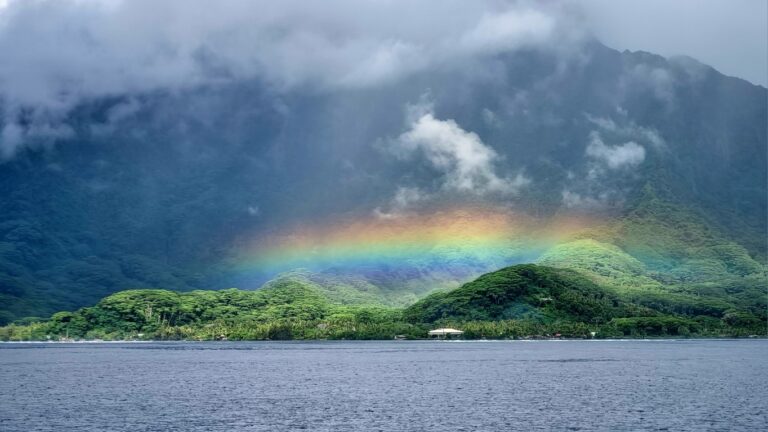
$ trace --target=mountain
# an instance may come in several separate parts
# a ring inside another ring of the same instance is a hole
[[[163,288],[180,291],[229,288],[256,289],[271,280],[295,280],[325,288],[337,302],[405,306],[433,291],[454,288],[486,272],[517,263],[532,262],[574,270],[651,308],[667,293],[697,304],[699,297],[714,296],[726,303],[713,306],[723,314],[734,308],[753,312],[764,306],[767,227],[766,88],[724,75],[687,57],[666,58],[643,52],[619,52],[590,39],[570,53],[526,47],[482,57],[476,63],[434,70],[418,70],[389,84],[322,91],[283,90],[259,78],[230,80],[169,91],[156,90],[83,99],[56,124],[71,132],[52,139],[31,133],[42,128],[35,116],[1,120],[26,129],[29,142],[0,168],[0,323],[87,306],[110,294],[127,289]]]

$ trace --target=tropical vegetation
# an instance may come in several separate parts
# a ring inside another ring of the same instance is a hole
[[[726,302],[704,301],[689,305],[687,297],[659,295],[658,301],[635,302],[633,298],[602,287],[576,271],[529,264],[509,267],[483,276],[454,290],[435,292],[405,309],[366,304],[342,304],[332,301],[324,288],[288,279],[273,282],[263,289],[254,291],[237,290],[177,292],[165,290],[132,290],[119,292],[103,299],[95,305],[72,312],[60,312],[45,320],[22,321],[0,328],[0,340],[68,340],[72,339],[135,340],[245,340],[425,338],[430,328],[446,326],[463,329],[465,338],[487,338],[491,339],[553,337],[586,338],[594,337],[713,336],[736,336],[765,335],[766,323],[765,316]]]

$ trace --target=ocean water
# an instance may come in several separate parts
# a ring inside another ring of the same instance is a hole
[[[115,344],[0,344],[0,431],[435,431],[765,431],[768,424],[768,340],[656,340],[652,341],[543,341],[467,342],[459,341],[131,343]]]

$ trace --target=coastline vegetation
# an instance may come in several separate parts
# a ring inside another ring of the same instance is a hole
[[[426,338],[429,330],[436,327],[454,327],[463,330],[465,339],[570,338],[665,337],[742,337],[766,334],[766,318],[748,309],[733,307],[671,307],[679,298],[671,295],[663,301],[639,303],[597,284],[575,271],[534,265],[517,265],[487,274],[452,291],[437,292],[404,309],[370,304],[343,305],[333,302],[320,287],[290,280],[281,280],[257,291],[237,290],[176,292],[164,290],[129,290],[110,295],[95,305],[72,312],[58,312],[46,320],[26,319],[0,328],[0,341],[89,340],[281,340]]]

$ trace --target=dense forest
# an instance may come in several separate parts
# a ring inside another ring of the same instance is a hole
[[[0,328],[0,339],[8,341],[35,340],[246,340],[425,338],[431,328],[444,326],[455,327],[464,331],[464,337],[493,339],[563,337],[572,338],[654,337],[663,336],[740,337],[765,334],[766,320],[759,310],[765,303],[746,310],[728,302],[659,295],[657,301],[632,302],[632,297],[598,285],[575,271],[534,265],[518,265],[487,274],[454,290],[434,293],[404,309],[364,304],[341,304],[332,301],[322,288],[295,281],[285,280],[256,291],[236,290],[177,292],[162,290],[131,290],[110,295],[95,305],[72,312],[60,312],[45,320],[14,324]]]

